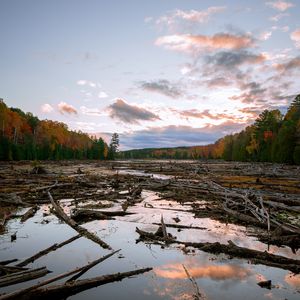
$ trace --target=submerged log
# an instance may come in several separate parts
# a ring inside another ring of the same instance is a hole
[[[0,277],[0,287],[7,286],[26,281],[30,280],[44,276],[50,272],[46,267],[42,267],[40,268],[22,271],[10,274],[3,276]]]
[[[64,299],[70,296],[92,288],[112,282],[119,281],[123,280],[125,278],[151,271],[153,268],[144,268],[126,272],[118,273],[100,276],[88,279],[81,280],[69,282],[70,283],[61,284],[43,288],[43,287],[38,288],[21,295],[8,297],[7,295],[0,296],[0,300],[8,299],[25,300],[44,299],[42,300],[52,299]]]
[[[44,281],[38,283],[30,287],[26,288],[6,294],[0,296],[0,300],[9,299],[18,299],[23,295],[29,293],[33,293],[34,290],[41,287],[69,276],[78,273],[76,278],[75,277],[75,276],[71,278],[72,279],[67,281],[67,282],[73,280],[74,280],[96,265],[103,261],[107,259],[116,253],[120,251],[121,250],[117,250],[94,261],[93,261],[82,267],[76,268],[70,271],[66,272],[50,278]]]
[[[21,217],[21,221],[22,223],[26,221],[30,218],[34,216],[37,211],[39,207],[36,205],[32,207]]]
[[[289,258],[260,251],[237,246],[232,241],[228,241],[227,245],[218,243],[220,242],[210,243],[209,242],[203,243],[185,242],[181,241],[173,240],[172,243],[182,244],[188,247],[193,247],[205,252],[216,254],[224,253],[233,257],[245,258],[250,260],[254,264],[261,264],[273,267],[289,270],[297,274],[300,273],[300,260],[291,259]],[[136,228],[136,231],[140,234],[140,238],[145,240],[160,241],[164,241],[164,239],[159,237],[155,234],[146,232]]]
[[[48,195],[51,202],[55,210],[57,216],[61,219],[80,234],[93,241],[98,244],[105,249],[112,249],[111,247],[97,236],[86,229],[80,226],[73,220],[65,214],[63,210],[54,200],[52,196],[48,190]]]
[[[72,215],[72,219],[76,221],[77,222],[84,222],[94,220],[102,220],[113,219],[99,211],[94,210],[82,209],[76,209]]]
[[[45,249],[40,251],[34,255],[19,263],[15,266],[22,267],[23,267],[33,262],[43,256],[47,255],[49,252],[54,251],[72,242],[81,237],[81,235],[77,235],[63,242],[58,244],[56,243],[49,247]]]

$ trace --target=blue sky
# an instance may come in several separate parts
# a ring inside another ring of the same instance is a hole
[[[284,112],[295,95],[299,93],[300,57],[300,1],[224,1],[172,0],[80,1],[76,0],[32,1],[0,0],[0,96],[9,106],[18,107],[25,111],[30,111],[42,119],[46,118],[65,122],[72,129],[109,136],[111,132],[120,132],[122,149],[167,146],[179,146],[211,143],[223,135],[240,130],[253,122],[261,110],[278,108]]]

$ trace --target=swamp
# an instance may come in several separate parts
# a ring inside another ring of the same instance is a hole
[[[0,171],[0,299],[130,299],[241,299],[300,299],[300,167],[281,164],[211,161],[124,160],[107,162],[91,161],[29,162],[1,162]]]

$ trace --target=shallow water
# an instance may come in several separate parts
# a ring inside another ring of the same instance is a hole
[[[205,241],[226,243],[229,239],[241,246],[245,246],[253,249],[268,250],[267,245],[259,242],[253,237],[247,235],[247,228],[230,224],[227,225],[210,219],[194,219],[188,204],[183,206],[174,201],[159,200],[158,196],[152,191],[143,191],[142,195],[143,201],[127,209],[135,214],[119,217],[115,220],[106,220],[89,222],[83,226],[97,234],[115,249],[122,249],[121,252],[89,270],[82,278],[87,278],[100,275],[132,270],[143,267],[153,267],[153,271],[136,277],[98,287],[71,297],[75,299],[133,299],[193,299],[193,291],[191,283],[188,279],[182,265],[186,267],[191,275],[196,279],[201,292],[208,299],[271,299],[299,299],[300,294],[300,275],[294,276],[288,271],[259,265],[253,265],[243,259],[230,259],[224,255],[215,256],[198,250],[186,254],[181,245],[172,245],[168,248],[163,248],[159,245],[135,244],[138,235],[135,231],[136,227],[154,232],[158,227],[152,223],[159,223],[162,214],[166,224],[176,224],[173,218],[178,217],[181,225],[189,225],[201,229],[183,229],[179,232],[176,228],[168,228],[169,232],[177,236],[177,240],[190,241]],[[7,225],[8,232],[0,236],[0,260],[17,258],[24,259],[53,244],[61,242],[77,234],[72,228],[62,223],[53,215],[43,217],[43,213],[49,211],[48,205],[43,205],[35,216],[22,224],[17,219],[9,221]],[[98,245],[85,238],[81,238],[39,259],[29,266],[39,267],[46,266],[53,272],[42,278],[0,289],[0,293],[15,290],[83,265],[108,253]],[[271,247],[270,252],[294,258],[299,258],[299,254],[295,255],[287,248]],[[274,286],[271,291],[258,286],[257,282],[271,279]],[[67,213],[71,210],[71,199],[60,201]],[[14,243],[10,241],[10,235],[17,231],[17,239]],[[145,207],[145,203],[150,203],[154,208]]]

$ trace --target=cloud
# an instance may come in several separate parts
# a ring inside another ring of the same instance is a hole
[[[70,105],[65,102],[60,102],[58,105],[58,109],[61,114],[67,113],[68,114],[77,114],[77,110],[71,105]]]
[[[291,33],[290,38],[294,41],[297,48],[300,48],[300,28],[296,30]]]
[[[98,98],[107,98],[108,97],[107,93],[106,93],[103,91],[102,91],[98,93]]]
[[[167,49],[186,53],[190,53],[194,54],[203,50],[210,51],[218,50],[222,49],[227,50],[235,50],[247,48],[254,46],[254,39],[249,35],[235,35],[227,33],[219,33],[212,36],[200,35],[182,34],[184,35],[170,35],[159,37],[155,42],[156,45],[165,47]]]
[[[259,37],[260,40],[265,41],[269,39],[272,35],[272,31],[265,31],[261,33]]]
[[[217,125],[207,125],[201,128],[196,128],[189,126],[171,125],[163,127],[151,127],[147,129],[125,133],[120,135],[120,140],[121,140],[123,149],[157,148],[162,147],[192,146],[197,145],[204,145],[213,143],[218,139],[228,134],[239,131],[245,127],[245,124],[239,124],[231,121],[227,121]]]
[[[274,1],[272,2],[266,2],[266,6],[267,5],[279,11],[285,11],[290,8],[296,5],[292,4],[294,3],[283,1]]]
[[[248,64],[258,64],[263,62],[266,58],[263,54],[253,54],[247,51],[238,51],[240,52],[232,51],[222,51],[210,56],[206,56],[206,61],[208,64],[212,64],[216,66],[220,66],[228,68],[230,68],[242,65],[247,63]]]
[[[183,93],[178,87],[178,86],[173,84],[167,80],[161,79],[162,80],[152,81],[144,81],[140,82],[140,86],[142,89],[147,91],[159,93],[172,98],[177,98],[183,95]]]
[[[117,99],[114,103],[109,106],[108,109],[110,117],[113,118],[117,119],[125,123],[134,124],[139,124],[139,121],[153,121],[161,119],[157,115],[146,109],[139,107],[140,106],[131,105],[127,103],[122,99]]]
[[[97,84],[91,81],[85,80],[78,80],[77,83],[77,85],[84,86],[89,86],[93,88],[94,88],[98,85]]]
[[[207,118],[213,120],[223,120],[223,121],[227,120],[231,120],[237,122],[241,122],[242,120],[242,118],[240,118],[234,115],[232,115],[225,113],[213,113],[208,109],[207,109],[200,111],[196,109],[184,110],[181,111],[173,109],[172,111],[179,114],[182,117],[187,119],[192,118],[204,119]]]
[[[277,63],[276,68],[281,74],[282,75],[291,75],[292,72],[296,70],[300,71],[300,55],[289,60],[284,63],[278,64]]]
[[[253,274],[249,269],[235,265],[195,265],[197,266],[191,264],[187,267],[191,276],[195,278],[208,278],[219,281],[222,280],[243,280]],[[183,270],[182,264],[178,263],[173,263],[175,264],[170,264],[155,268],[153,270],[156,275],[160,277],[171,279],[185,279],[187,276],[184,269]]]
[[[82,114],[90,116],[103,116],[107,114],[102,110],[97,108],[88,108],[84,106],[81,106],[80,109],[82,113]]]
[[[41,108],[42,112],[47,113],[51,113],[54,109],[50,104],[46,103],[47,104],[43,104]]]
[[[270,17],[270,20],[274,22],[277,22],[281,19],[285,17],[287,17],[290,15],[287,13],[282,13],[278,14],[274,16]]]
[[[161,25],[161,24],[170,27],[174,24],[180,21],[184,21],[200,23],[204,23],[208,22],[208,21],[212,15],[218,13],[222,12],[227,8],[224,6],[213,6],[215,7],[210,7],[205,10],[191,10],[187,11],[181,10],[178,9],[168,14],[157,19],[156,24]]]

